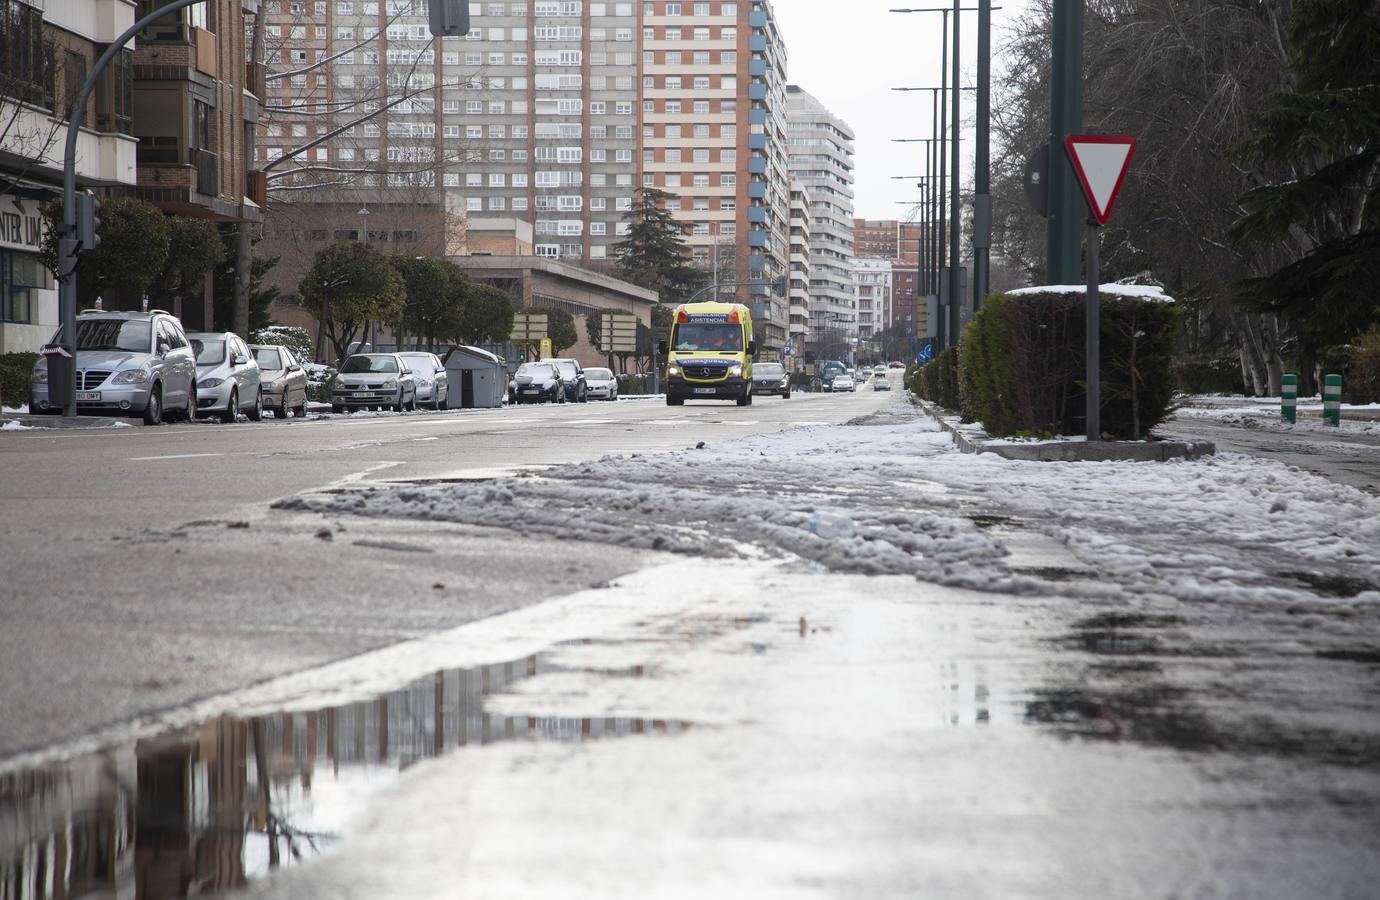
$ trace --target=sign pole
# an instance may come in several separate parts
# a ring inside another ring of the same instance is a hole
[[[1086,424],[1087,441],[1092,442],[1100,440],[1100,319],[1098,226],[1089,218],[1086,228],[1087,285],[1086,306]]]

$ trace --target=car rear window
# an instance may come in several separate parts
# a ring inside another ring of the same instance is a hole
[[[191,343],[196,355],[196,364],[200,366],[221,364],[226,358],[226,344],[225,340],[201,339],[193,339]]]

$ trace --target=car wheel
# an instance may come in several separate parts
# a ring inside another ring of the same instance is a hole
[[[262,393],[260,390],[256,390],[254,403],[247,414],[250,421],[257,422],[261,421],[263,416]]]
[[[580,392],[578,402],[583,403],[588,402],[588,397],[587,390],[585,390]]]
[[[143,421],[145,425],[158,425],[162,423],[163,413],[161,394],[161,385],[155,384],[151,389],[148,402],[143,414]]]
[[[668,406],[682,406],[684,403],[684,398],[672,396],[668,394],[666,401]]]
[[[189,385],[188,396],[188,400],[185,411],[185,421],[190,422],[195,422],[198,400],[195,380]]]
[[[237,391],[232,390],[226,410],[221,413],[221,421],[226,424],[231,424],[236,421],[238,408],[238,398]]]
[[[338,415],[345,413],[345,407],[342,405],[337,405],[333,404],[331,408],[332,413]]]
[[[286,404],[286,397],[281,405],[274,408],[273,411],[274,417],[278,419],[286,419],[289,414],[289,410]]]
[[[294,408],[293,412],[297,418],[305,418],[307,411],[305,397],[302,403]]]
[[[781,395],[783,400],[787,400],[790,399],[791,394],[789,390],[783,391]]]

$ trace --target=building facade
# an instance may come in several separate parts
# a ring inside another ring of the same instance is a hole
[[[792,181],[790,195],[790,272],[788,288],[790,340],[792,356],[797,361],[803,361],[806,348],[806,340],[810,329],[809,318],[811,281],[810,244],[810,199],[807,189],[798,181]]]
[[[421,222],[437,216],[519,218],[532,223],[536,255],[598,270],[610,266],[640,186],[663,189],[698,262],[709,266],[712,246],[720,242],[743,301],[753,303],[763,347],[783,347],[789,330],[785,291],[789,216],[786,165],[785,49],[768,0],[645,0],[618,2],[539,0],[471,3],[471,31],[462,38],[429,39],[425,4],[419,0],[269,0],[266,40],[270,98],[260,131],[259,159],[276,198],[340,207],[336,220],[348,220],[359,208],[415,208]],[[333,241],[336,227],[313,226],[299,215],[287,230]],[[360,239],[395,242],[394,230],[369,227]]]
[[[891,321],[892,299],[892,264],[890,260],[875,258],[854,258],[852,267],[857,317],[857,337],[860,345],[864,347],[889,327]]]
[[[820,101],[796,85],[788,86],[789,167],[792,178],[804,187],[810,199],[810,264],[809,333],[806,339],[806,358],[820,355],[823,336],[828,335],[830,344],[838,334],[850,345],[858,336],[858,314],[853,277],[853,132],[846,122],[831,113]]]
[[[71,106],[81,85],[104,47],[135,22],[135,5],[124,0],[93,0],[89,2],[37,5],[5,0],[3,14],[4,53],[0,55],[0,352],[35,352],[51,337],[58,324],[58,290],[53,275],[42,264],[40,255],[45,229],[41,206],[61,195],[63,160]],[[131,134],[130,52],[121,53],[87,105],[83,127],[77,138],[76,172],[78,189],[104,190],[136,183],[136,140]]]

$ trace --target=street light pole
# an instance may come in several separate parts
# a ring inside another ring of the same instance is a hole
[[[953,135],[951,147],[952,170],[951,175],[952,181],[950,195],[950,266],[948,299],[949,309],[947,338],[949,346],[957,346],[960,338],[962,300],[959,281],[960,263],[960,196],[959,154],[960,136],[960,106],[961,92],[959,88],[960,74],[960,0],[953,0],[953,45],[952,74],[954,91],[951,128]]]
[[[990,190],[990,106],[991,0],[979,0],[977,63],[977,117],[975,127],[974,213],[973,250],[974,255],[973,312],[977,311],[989,292],[989,277],[992,212]]]

